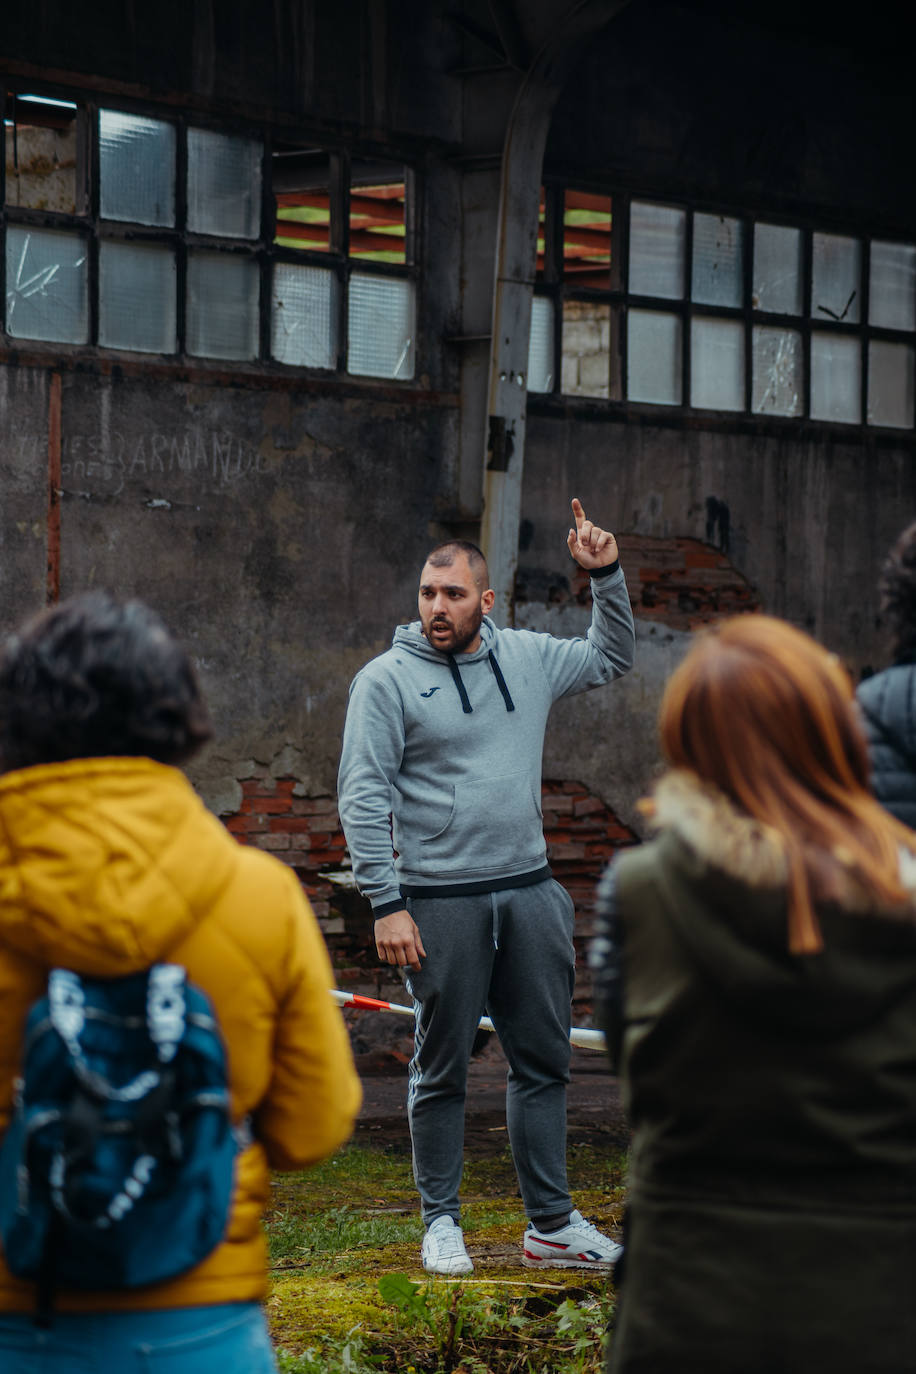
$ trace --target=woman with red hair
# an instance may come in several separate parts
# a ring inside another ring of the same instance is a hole
[[[593,952],[609,1043],[617,1058],[633,1133],[623,1267],[609,1369],[615,1374],[897,1374],[916,1367],[916,835],[881,808],[869,793],[867,754],[849,678],[837,660],[803,633],[775,619],[752,614],[700,635],[667,686],[660,713],[661,744],[669,766],[648,806],[656,836],[615,861],[602,883],[603,932]]]

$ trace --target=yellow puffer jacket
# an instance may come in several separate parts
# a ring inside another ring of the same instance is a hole
[[[349,1136],[360,1102],[360,1089],[341,1015],[328,994],[333,978],[320,931],[293,872],[266,854],[240,847],[202,804],[182,772],[146,759],[108,758],[36,766],[0,777],[0,1135],[8,1124],[14,1078],[19,1069],[24,1022],[31,1003],[44,992],[48,968],[60,965],[91,976],[117,977],[164,959],[181,964],[215,1004],[228,1051],[234,1116],[253,1118],[255,1141],[239,1158],[234,1203],[225,1239],[208,1258],[184,1276],[131,1293],[59,1293],[56,1302],[61,1310],[103,1310],[185,1306],[260,1299],[266,1288],[266,1249],[260,1220],[269,1195],[269,1169],[301,1169],[330,1153]],[[11,1277],[0,1255],[0,1311],[30,1311],[36,1303],[33,1286]]]

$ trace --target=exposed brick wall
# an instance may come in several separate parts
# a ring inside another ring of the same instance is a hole
[[[729,559],[726,552],[697,538],[618,534],[617,539],[635,616],[644,620],[659,621],[676,630],[689,630],[730,615],[760,609],[760,601],[754,588]],[[521,567],[514,582],[516,604],[561,605],[565,603],[592,604],[589,572],[579,568],[561,573]]]
[[[331,899],[335,890],[322,873],[340,868],[346,860],[346,847],[334,798],[329,796],[314,798],[306,796],[302,785],[291,777],[271,778],[264,769],[264,775],[246,779],[241,782],[243,799],[239,812],[225,821],[227,828],[239,841],[268,851],[293,868],[302,883],[320,922],[325,925],[331,916]]]
[[[294,869],[315,911],[327,943],[339,984],[375,996],[402,1001],[406,999],[399,978],[389,968],[380,966],[370,941],[371,918],[368,903],[358,894],[328,880],[327,873],[345,870],[349,859],[333,796],[307,797],[302,784],[290,777],[271,778],[265,768],[262,774],[241,781],[243,800],[239,811],[224,822],[237,841],[266,850]],[[543,812],[549,859],[556,878],[567,888],[576,906],[576,942],[579,953],[576,998],[577,1019],[589,1016],[591,984],[583,951],[593,932],[595,888],[606,864],[615,851],[638,841],[606,805],[578,782],[546,780],[543,785]]]
[[[611,809],[579,782],[545,780],[542,789],[542,803],[549,861],[555,877],[568,891],[576,907],[577,982],[574,1002],[577,1012],[587,1016],[591,1010],[591,978],[588,971],[586,955],[587,946],[594,933],[596,886],[608,862],[618,850],[638,843],[638,837],[623,824]]]
[[[724,552],[698,539],[682,537],[665,538],[634,535],[619,535],[618,542],[635,615],[642,619],[657,620],[674,629],[688,630],[730,615],[760,609],[760,601],[752,585],[735,567]]]

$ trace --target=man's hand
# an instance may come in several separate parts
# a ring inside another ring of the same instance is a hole
[[[619,555],[617,543],[613,534],[594,525],[586,517],[583,507],[577,498],[573,498],[571,504],[576,526],[575,530],[570,529],[567,542],[571,555],[580,566],[587,570],[605,567],[615,562]]]
[[[421,966],[420,961],[426,954],[419,930],[408,911],[404,909],[390,914],[375,921],[374,930],[377,951],[380,959],[390,964],[419,971]]]

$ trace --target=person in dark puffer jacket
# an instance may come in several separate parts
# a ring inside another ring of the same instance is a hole
[[[891,667],[865,680],[856,691],[868,743],[873,789],[876,797],[896,818],[912,828],[916,828],[916,523],[912,523],[902,534],[892,549],[883,567],[879,585],[882,615],[892,637],[893,662]]]

